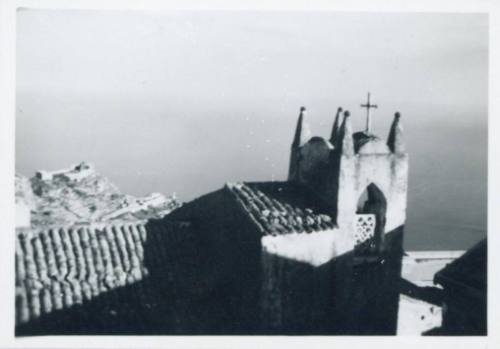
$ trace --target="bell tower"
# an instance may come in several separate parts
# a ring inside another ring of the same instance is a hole
[[[377,106],[369,101],[361,107],[368,108],[367,129],[353,133],[350,113],[338,108],[329,140],[319,137],[311,137],[305,122],[305,107],[301,109],[292,146],[289,176],[289,181],[299,182],[309,187],[327,204],[331,215],[340,230],[354,231],[358,214],[374,214],[376,219],[375,237],[378,245],[382,245],[385,234],[403,225],[406,219],[407,180],[408,176],[408,155],[405,149],[400,113],[396,112],[386,141],[370,132],[369,109]]]

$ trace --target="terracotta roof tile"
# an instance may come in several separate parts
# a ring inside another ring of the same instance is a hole
[[[263,235],[279,235],[291,233],[308,233],[330,229],[335,227],[332,217],[328,214],[325,205],[322,204],[320,199],[311,191],[301,184],[288,182],[263,182],[261,183],[228,183],[226,186],[240,204],[245,213],[250,217],[259,228]]]
[[[16,323],[23,323],[58,309],[67,308],[91,299],[104,292],[141,280],[148,273],[143,263],[144,255],[143,247],[146,232],[143,224],[125,224],[101,227],[93,226],[20,231],[16,235]]]

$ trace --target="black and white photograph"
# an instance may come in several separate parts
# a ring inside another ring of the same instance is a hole
[[[489,22],[488,12],[387,12],[319,10],[238,10],[210,9],[148,10],[20,7],[16,9],[14,170],[15,222],[11,251],[15,271],[9,281],[15,309],[11,327],[16,340],[66,336],[292,336],[392,336],[417,337],[488,336],[493,329],[488,323],[488,234],[488,206]]]

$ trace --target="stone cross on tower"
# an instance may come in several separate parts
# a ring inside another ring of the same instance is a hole
[[[367,109],[366,129],[366,133],[369,133],[370,131],[371,126],[370,109],[373,108],[377,108],[379,107],[375,104],[371,104],[370,101],[370,92],[368,92],[367,103],[365,104],[361,104],[361,107]]]

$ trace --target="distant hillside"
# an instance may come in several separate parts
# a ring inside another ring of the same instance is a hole
[[[121,193],[117,187],[106,178],[96,172],[91,164],[85,162],[69,168],[51,172],[45,171],[38,171],[35,176],[29,179],[20,175],[16,175],[16,204],[27,206],[31,212],[31,227],[43,227],[55,225],[87,224],[93,222],[124,221],[134,221],[152,218],[160,218],[181,205],[174,196],[167,197],[158,193],[154,193],[145,197],[139,198]]]

